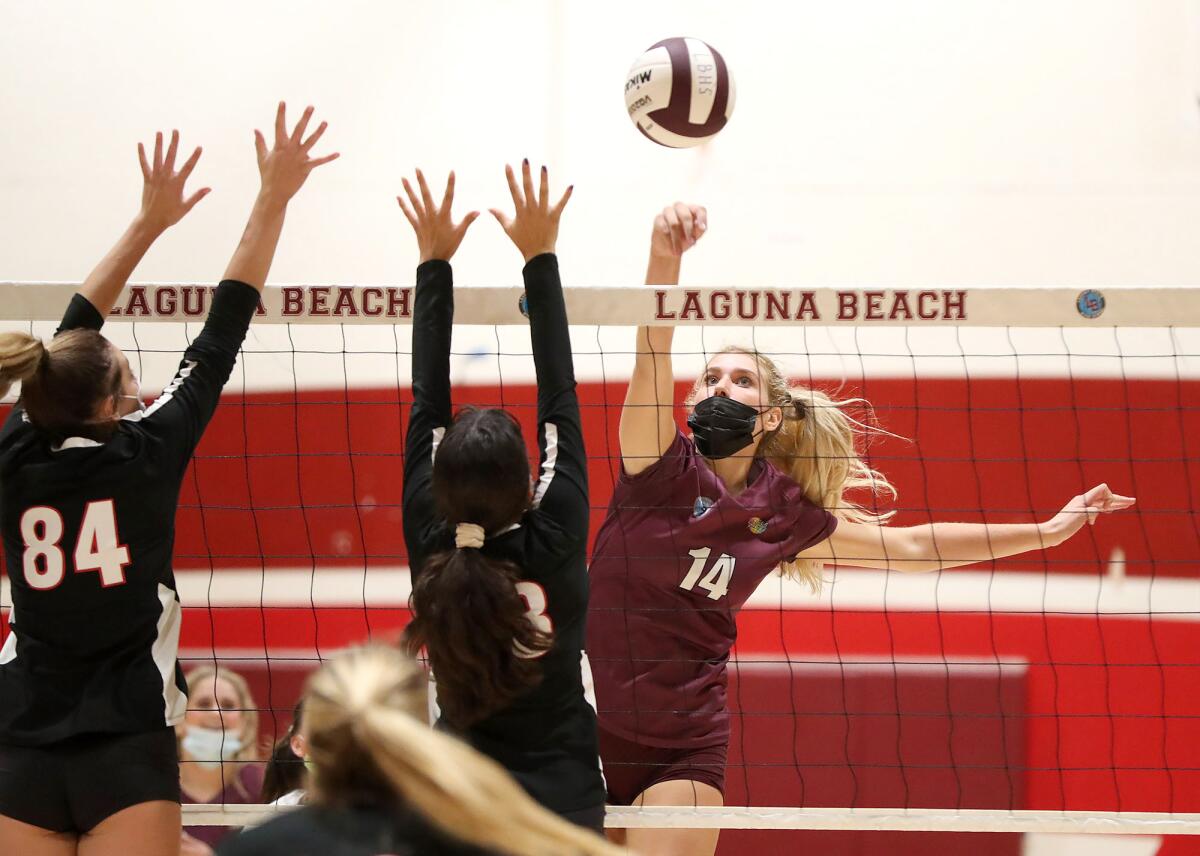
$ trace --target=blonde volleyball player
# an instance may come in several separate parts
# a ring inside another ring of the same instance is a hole
[[[177,374],[157,400],[145,408],[127,357],[98,332],[132,270],[153,241],[188,212],[207,190],[185,197],[184,185],[200,154],[199,148],[176,173],[177,133],[164,153],[160,134],[152,161],[142,153],[143,203],[139,217],[70,302],[57,335],[47,343],[23,333],[0,333],[0,392],[21,381],[21,399],[0,431],[0,524],[13,603],[8,637],[0,654],[0,853],[28,856],[134,856],[178,853],[180,845],[180,784],[174,729],[187,709],[186,689],[177,661],[180,608],[171,565],[176,505],[184,472],[217,404],[259,300],[290,202],[313,168],[337,156],[309,157],[325,125],[305,138],[311,107],[289,134],[282,103],[277,110],[273,148],[256,134],[261,186],[245,231],[214,295],[205,327],[185,352]]]
[[[599,705],[600,744],[610,803],[644,805],[721,805],[730,726],[726,692],[726,663],[736,635],[735,615],[764,577],[775,568],[817,587],[822,564],[837,559],[859,567],[931,572],[1060,544],[1100,514],[1129,507],[1134,501],[1100,485],[1072,499],[1055,517],[1038,524],[939,523],[897,528],[846,499],[847,490],[893,491],[883,476],[869,469],[856,452],[860,426],[842,410],[847,403],[789,383],[770,360],[749,350],[728,348],[711,359],[684,402],[691,437],[675,425],[671,327],[642,327],[637,334],[637,358],[620,421],[622,472],[593,552],[587,643]],[[677,284],[681,256],[707,232],[707,213],[702,207],[679,204],[664,209],[653,226],[647,283]],[[712,854],[718,841],[715,830],[629,830],[624,839],[634,849],[657,854]]]
[[[538,805],[499,765],[458,740],[428,727],[425,670],[410,657],[391,647],[369,646],[349,650],[334,657],[309,679],[303,701],[304,715],[301,729],[312,770],[306,805],[222,843],[219,856],[375,856],[386,853],[419,856],[463,856],[489,853],[516,856],[619,856],[623,852],[594,834],[564,820]]]

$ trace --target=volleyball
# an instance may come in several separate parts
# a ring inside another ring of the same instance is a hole
[[[736,91],[732,74],[720,53],[707,43],[695,38],[676,37],[663,40],[650,47],[632,65],[625,84],[625,100],[628,114],[641,133],[658,144],[673,148],[692,147],[709,140],[724,128],[734,108]]]

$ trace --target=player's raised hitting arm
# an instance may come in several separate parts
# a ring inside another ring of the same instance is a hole
[[[396,197],[401,209],[414,230],[419,252],[413,323],[413,405],[406,436],[403,499],[403,527],[414,571],[420,566],[426,531],[437,517],[431,488],[434,444],[452,422],[449,361],[454,309],[452,270],[449,263],[479,212],[471,211],[457,224],[451,217],[455,185],[455,173],[449,173],[441,204],[435,203],[422,172],[416,170],[418,193],[406,177],[403,181],[405,195]]]
[[[490,210],[527,262],[523,270],[538,391],[540,473],[532,504],[580,541],[586,541],[589,509],[586,453],[582,431],[567,316],[555,253],[560,217],[574,190],[570,186],[554,205],[550,204],[548,170],[542,166],[537,190],[527,159],[522,164],[522,181],[519,187],[513,167],[506,167],[506,175],[515,210],[511,217],[494,208]]]
[[[623,466],[628,475],[636,475],[660,459],[673,442],[677,429],[674,417],[674,380],[671,352],[674,328],[669,326],[642,326],[637,329],[635,364],[621,416],[619,431]],[[677,203],[667,207],[655,218],[646,281],[647,285],[673,285],[678,283],[681,256],[703,236],[707,229],[707,211],[700,206]]]
[[[800,559],[837,561],[853,566],[915,572],[941,570],[1055,546],[1067,540],[1085,524],[1093,524],[1099,515],[1131,507],[1136,499],[1113,493],[1105,483],[1073,498],[1055,517],[1041,523],[1009,524],[938,522],[910,527],[884,527],[861,523],[842,522],[826,540],[800,553]]]

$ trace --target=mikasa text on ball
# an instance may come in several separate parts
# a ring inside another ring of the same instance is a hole
[[[628,75],[625,87],[625,102],[630,117],[641,132],[656,143],[673,148],[691,147],[710,139],[724,127],[733,111],[736,93],[733,78],[722,56],[705,42],[692,38],[669,38],[655,44],[635,61]]]

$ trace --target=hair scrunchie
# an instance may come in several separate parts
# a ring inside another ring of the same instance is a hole
[[[483,547],[485,539],[485,530],[479,525],[468,523],[458,523],[455,532],[456,548],[461,549],[478,549]]]

